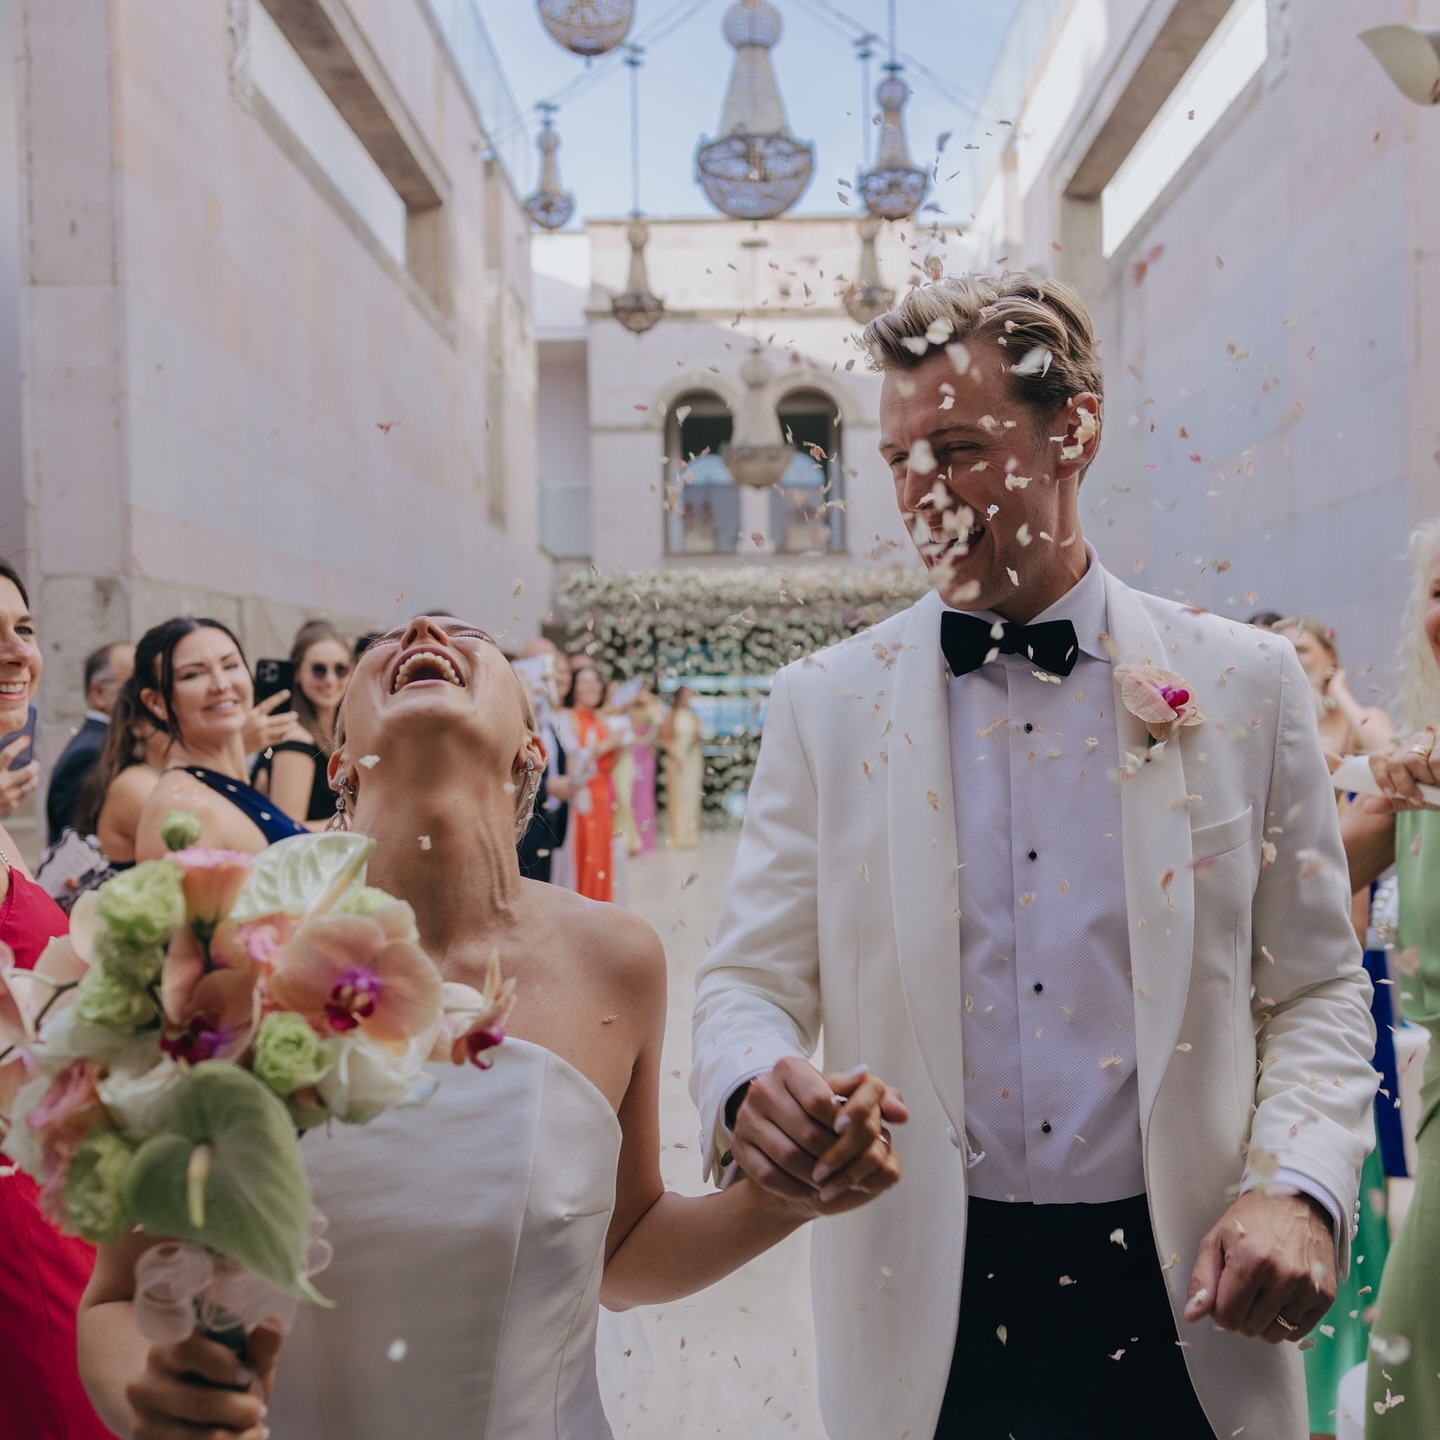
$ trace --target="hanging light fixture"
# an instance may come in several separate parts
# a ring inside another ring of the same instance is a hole
[[[782,26],[779,11],[767,0],[738,0],[725,15],[723,34],[737,53],[722,118],[720,139],[702,142],[696,153],[697,174],[709,200],[723,213],[737,219],[754,220],[774,218],[789,209],[805,190],[813,170],[813,146],[796,140],[789,132],[769,53],[780,37]]]
[[[573,53],[589,59],[613,50],[625,40],[633,20],[633,0],[537,0],[542,25],[556,42]]]
[[[852,320],[863,326],[893,307],[896,292],[882,284],[875,244],[882,222],[868,214],[859,221],[858,227],[861,243],[860,257],[856,277],[842,295],[842,304]],[[869,169],[870,160],[869,79],[869,62],[873,55],[870,43],[878,37],[867,34],[855,43],[862,70],[862,174]]]
[[[632,211],[627,236],[631,251],[626,290],[612,299],[612,313],[620,324],[637,335],[646,332],[658,322],[664,311],[663,301],[650,290],[645,255],[648,232],[640,207],[639,188],[639,103],[638,72],[642,63],[640,47],[631,45],[625,58],[631,77],[631,135]]]
[[[559,229],[567,223],[574,211],[574,197],[563,191],[560,184],[556,154],[561,141],[553,128],[553,115],[557,107],[547,101],[536,105],[542,116],[542,128],[535,141],[541,155],[541,169],[537,190],[524,201],[524,205],[534,223],[548,230]]]
[[[880,276],[875,243],[882,222],[871,215],[860,219],[858,228],[861,240],[861,252],[857,276],[844,293],[842,299],[843,306],[852,320],[863,326],[893,308],[896,292],[883,284]]]
[[[773,369],[757,344],[739,369],[746,388],[737,407],[731,441],[721,447],[721,458],[737,484],[762,489],[778,485],[796,452],[785,444],[778,415],[764,397],[765,388],[773,377]]]
[[[923,199],[928,183],[927,172],[912,163],[908,154],[903,121],[903,108],[912,91],[901,75],[902,68],[896,57],[895,0],[889,0],[889,34],[890,60],[883,66],[886,76],[877,87],[876,98],[882,113],[881,135],[875,166],[859,176],[859,189],[870,215],[883,220],[905,219],[913,215]]]

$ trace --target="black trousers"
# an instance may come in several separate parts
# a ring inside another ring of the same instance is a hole
[[[1216,1440],[1190,1384],[1150,1226],[1145,1196],[1099,1205],[1032,1205],[970,1200],[958,1339],[936,1440]],[[1110,1237],[1123,1231],[1123,1245]]]

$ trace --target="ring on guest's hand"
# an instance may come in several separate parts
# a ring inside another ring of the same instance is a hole
[[[886,1145],[887,1149],[893,1148],[890,1133],[882,1129],[878,1138]]]
[[[1287,1321],[1283,1315],[1277,1314],[1276,1321],[1283,1329],[1293,1332],[1297,1330],[1298,1326]]]

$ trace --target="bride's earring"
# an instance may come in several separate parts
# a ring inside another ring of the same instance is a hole
[[[353,788],[342,777],[336,788],[335,813],[326,828],[330,832],[343,832],[349,830],[349,801],[353,794]]]

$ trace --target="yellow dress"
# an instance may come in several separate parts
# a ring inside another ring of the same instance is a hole
[[[699,841],[703,778],[703,756],[700,738],[700,720],[692,710],[677,707],[673,713],[672,737],[666,747],[666,801],[671,847],[678,849],[697,848]]]

